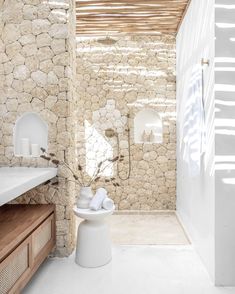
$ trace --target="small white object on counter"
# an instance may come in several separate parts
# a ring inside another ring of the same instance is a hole
[[[31,153],[32,157],[39,157],[40,155],[40,149],[38,144],[31,144]]]
[[[20,143],[21,141],[21,155],[25,157],[31,156],[30,155],[30,143],[29,138],[21,138]]]

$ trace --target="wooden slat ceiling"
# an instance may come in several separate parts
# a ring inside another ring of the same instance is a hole
[[[115,1],[107,0],[76,0],[76,16],[77,20],[76,27],[77,35],[93,35],[93,36],[109,34],[130,33],[157,34],[162,33],[176,33],[186,10],[190,0],[113,0]]]

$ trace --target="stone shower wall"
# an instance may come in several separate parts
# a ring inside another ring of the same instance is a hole
[[[75,4],[73,0],[4,0],[0,0],[0,7],[0,166],[47,166],[43,159],[27,159],[14,156],[12,134],[15,120],[24,113],[30,111],[37,112],[47,123],[49,127],[49,151],[57,154],[60,159],[66,159],[70,164],[74,162],[76,120],[74,118],[74,80],[76,67],[75,62]],[[56,254],[62,256],[68,255],[74,247],[74,222],[71,208],[74,202],[74,185],[66,180],[70,175],[59,170],[59,191],[47,186],[42,186],[32,190],[16,200],[15,203],[56,203],[57,248]]]
[[[92,175],[96,165],[100,160],[117,155],[117,143],[115,139],[107,139],[104,135],[104,129],[112,127],[119,133],[121,153],[125,156],[125,160],[120,166],[122,178],[126,176],[128,171],[128,145],[126,127],[127,129],[127,114],[130,113],[131,141],[131,163],[132,167],[130,180],[118,180],[119,188],[105,182],[108,176],[117,177],[116,165],[110,167],[104,172],[102,178],[93,187],[105,186],[114,200],[118,209],[144,210],[175,209],[176,183],[176,160],[175,91],[175,38],[169,34],[161,36],[118,36],[116,45],[102,45],[93,38],[77,38],[77,97],[79,108],[77,117],[79,122],[78,149],[81,160],[88,174]],[[145,108],[149,108],[158,112],[163,122],[163,144],[135,144],[133,137],[133,121],[137,112]],[[82,160],[85,155],[86,161]]]

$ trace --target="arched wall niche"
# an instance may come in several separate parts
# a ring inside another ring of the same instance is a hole
[[[32,112],[27,112],[17,119],[14,127],[13,134],[13,138],[14,152],[15,156],[32,157],[40,157],[40,149],[41,147],[47,150],[48,146],[48,126],[46,122],[36,113]],[[29,154],[25,153],[22,146],[24,141],[29,142]],[[35,150],[35,146],[39,150],[38,155]]]
[[[134,139],[135,143],[162,143],[163,141],[163,130],[162,119],[159,113],[152,109],[143,109],[137,113],[134,119]]]

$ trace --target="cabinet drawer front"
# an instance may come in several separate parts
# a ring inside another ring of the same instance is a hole
[[[40,254],[43,249],[54,237],[54,217],[53,215],[47,218],[35,231],[32,235],[32,249],[33,259],[36,259],[39,254],[40,256]]]
[[[22,280],[27,272],[30,268],[29,254],[30,248],[30,242],[31,241],[27,240],[24,242],[0,264],[0,294],[3,294],[10,293],[14,285],[14,290],[16,285]]]

